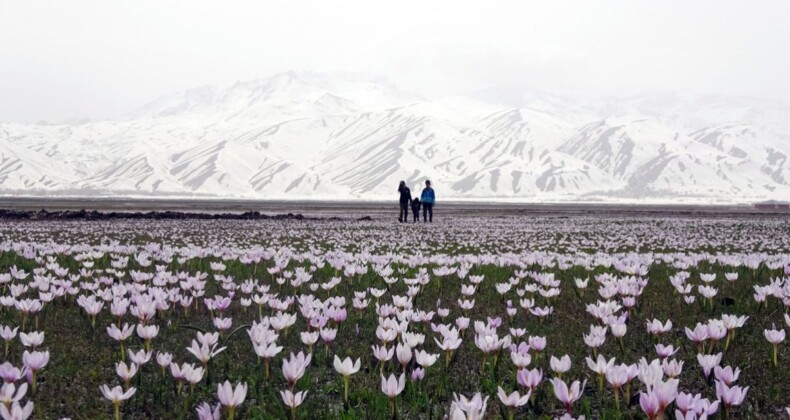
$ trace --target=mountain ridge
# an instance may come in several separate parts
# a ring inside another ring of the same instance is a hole
[[[440,198],[450,200],[667,202],[711,202],[734,203],[790,199],[790,129],[786,107],[749,98],[707,97],[685,100],[676,96],[578,100],[531,91],[522,95],[521,106],[495,104],[476,97],[460,96],[428,100],[373,77],[339,73],[288,72],[265,79],[237,83],[225,89],[207,86],[164,96],[118,119],[54,124],[0,123],[0,195],[153,196],[264,199],[386,200],[393,196],[396,182],[403,179],[416,189],[424,179],[431,178]],[[510,102],[521,94],[510,91]]]

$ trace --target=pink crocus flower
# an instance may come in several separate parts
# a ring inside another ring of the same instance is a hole
[[[535,350],[536,352],[540,352],[544,350],[547,344],[547,341],[545,337],[537,336],[530,336],[528,339],[528,343],[531,349]]]
[[[698,354],[697,359],[703,371],[704,377],[707,379],[714,367],[719,365],[721,361],[722,357],[722,353],[719,353],[715,355],[710,355]]]
[[[25,383],[21,384],[18,388],[12,383],[4,383],[0,389],[0,403],[7,406],[22,399],[25,395],[27,391],[27,384]]]
[[[668,345],[666,346],[662,344],[656,344],[655,348],[657,355],[661,358],[666,358],[674,356],[680,348],[675,349],[673,345]]]
[[[247,391],[247,383],[240,383],[236,385],[235,390],[229,381],[225,381],[223,384],[219,384],[217,392],[218,398],[223,406],[228,407],[228,419],[233,420],[236,407],[243,403],[246,397]]]
[[[279,391],[285,405],[289,406],[291,413],[291,419],[295,419],[295,411],[298,406],[301,405],[306,398],[308,391],[298,392],[295,394],[290,390],[286,389],[286,390]]]
[[[23,363],[24,365],[30,373],[30,380],[33,393],[35,393],[37,384],[36,377],[36,372],[47,365],[50,357],[49,351],[42,352],[38,351],[29,352],[26,350],[23,354]]]
[[[606,372],[613,366],[615,362],[615,358],[612,358],[607,361],[604,355],[598,354],[596,361],[588,357],[586,358],[586,362],[589,369],[598,374],[598,391],[602,392],[603,388],[603,384]]]
[[[266,344],[264,343],[259,344],[257,343],[253,343],[253,347],[256,354],[260,357],[264,359],[264,367],[265,379],[268,379],[270,374],[270,363],[271,359],[282,351],[284,347],[279,346],[275,343]]]
[[[467,399],[464,395],[454,394],[454,399],[450,409],[450,419],[453,420],[459,419],[468,420],[482,420],[485,416],[488,398],[488,395],[483,400],[481,393],[476,393],[471,399]]]
[[[682,372],[683,367],[684,363],[683,361],[678,361],[674,359],[669,360],[665,359],[660,363],[665,374],[671,378],[675,378],[679,376]]]
[[[155,325],[149,325],[137,324],[136,331],[139,337],[143,339],[145,343],[145,347],[146,351],[150,351],[150,346],[151,340],[157,336],[159,332],[159,327]]]
[[[437,360],[440,354],[431,354],[423,350],[415,351],[415,359],[417,363],[424,368],[427,368],[433,365]]]
[[[617,410],[620,408],[619,401],[619,390],[632,379],[630,375],[630,369],[628,365],[614,365],[607,370],[605,374],[606,379],[613,388]]]
[[[5,382],[15,382],[21,379],[24,375],[24,371],[14,366],[10,362],[5,362],[0,365],[0,378]]]
[[[185,379],[190,385],[190,390],[193,391],[196,384],[203,378],[204,374],[204,369],[201,367],[194,367],[191,365],[186,365],[189,366],[184,369],[184,375]]]
[[[697,345],[701,351],[703,345],[705,341],[709,339],[709,330],[706,324],[697,323],[693,330],[687,327],[683,328],[687,337]]]
[[[411,360],[412,356],[412,352],[411,348],[407,345],[403,344],[397,344],[395,354],[400,364],[403,366],[404,370]]]
[[[516,366],[519,371],[523,370],[531,364],[532,358],[528,352],[529,346],[522,342],[523,347],[520,345],[517,349],[514,344],[511,346],[511,350],[510,354],[512,363]]]
[[[16,420],[23,420],[27,419],[31,416],[33,412],[34,406],[33,402],[29,401],[22,407],[19,402],[15,401],[13,404],[7,405],[0,405],[0,415],[3,419]]]
[[[392,358],[394,354],[395,350],[394,348],[387,349],[383,344],[382,346],[372,346],[373,356],[378,360],[381,367],[382,373],[383,371],[384,363]]]
[[[552,370],[556,373],[558,377],[562,378],[562,374],[570,370],[571,366],[571,359],[567,354],[558,359],[554,356],[551,356],[550,361],[550,366]]]
[[[169,367],[172,362],[172,354],[165,352],[158,352],[156,358],[157,363],[161,368],[163,379],[166,375],[166,371],[167,367]]]
[[[299,352],[297,356],[291,353],[289,359],[283,359],[282,370],[283,375],[288,383],[290,389],[292,390],[295,384],[304,374],[312,359],[312,354],[308,353],[306,357],[302,352]]]
[[[10,344],[12,340],[16,337],[19,327],[11,328],[7,326],[0,326],[0,337],[4,340],[5,348],[4,354],[7,357]]]
[[[518,372],[517,377],[517,381],[520,385],[525,387],[529,389],[533,395],[535,390],[542,380],[543,378],[543,370],[536,368],[535,369],[529,370],[525,369]]]
[[[220,410],[222,405],[217,403],[213,409],[208,403],[204,402],[196,408],[196,412],[199,420],[221,420],[221,414]]]
[[[674,401],[678,393],[677,388],[678,390],[679,380],[677,379],[669,379],[666,381],[656,381],[650,388],[652,393],[656,395],[659,401],[660,412],[664,412],[669,405]]]
[[[730,365],[723,368],[720,366],[714,366],[714,377],[718,380],[729,386],[738,379],[741,372],[739,368],[733,369]]]
[[[569,387],[562,379],[554,378],[550,380],[553,386],[553,390],[556,398],[564,404],[568,413],[572,413],[572,406],[577,400],[581,398],[581,392],[584,388],[586,384],[586,379],[582,384],[578,381],[574,381],[569,389]]]
[[[388,379],[382,376],[381,387],[382,392],[386,395],[391,399],[393,399],[401,393],[405,387],[405,374],[401,374],[400,377],[397,377],[393,374],[391,374]]]
[[[326,344],[328,345],[332,343],[335,339],[338,331],[336,328],[322,328],[320,331],[321,340]]]
[[[116,420],[120,420],[120,403],[132,397],[136,393],[136,388],[131,387],[125,391],[119,386],[115,386],[115,387],[111,389],[106,385],[102,385],[100,389],[105,398],[109,400],[113,403],[114,409],[114,417]]]
[[[131,361],[139,366],[141,366],[149,362],[153,354],[153,351],[147,351],[142,349],[137,352],[129,351],[129,357]]]
[[[43,344],[44,338],[44,332],[35,332],[27,333],[21,332],[23,333],[19,333],[20,340],[25,347],[32,347],[35,351],[35,348]]]
[[[204,369],[208,370],[208,363],[210,359],[214,357],[226,349],[226,346],[218,349],[216,344],[210,345],[204,341],[202,345],[199,345],[197,341],[193,339],[190,346],[185,349],[195,356],[203,365]]]
[[[744,388],[737,386],[730,387],[721,381],[716,381],[716,395],[726,407],[737,406],[742,404],[748,392],[749,388],[748,386]]]
[[[123,380],[125,389],[129,389],[129,383],[132,377],[134,377],[138,370],[138,365],[133,362],[128,365],[124,361],[116,363],[116,372],[119,377]]]
[[[502,387],[498,387],[498,397],[501,403],[507,407],[508,407],[509,419],[512,420],[518,407],[525,405],[529,401],[530,395],[530,391],[527,391],[527,394],[521,396],[518,391],[515,391],[509,395],[505,393],[504,389]]]
[[[775,325],[773,325],[771,330],[764,330],[764,335],[767,341],[772,344],[773,347],[772,360],[775,368],[778,366],[778,344],[785,340],[786,335],[785,330],[781,328],[777,330]]]
[[[128,339],[134,331],[134,327],[127,324],[124,324],[122,328],[118,328],[115,324],[111,324],[107,329],[107,332],[109,336],[120,343],[121,351],[121,358],[122,360],[126,358],[126,354],[124,344],[126,339]]]
[[[382,374],[381,379],[381,389],[384,394],[387,395],[391,402],[392,408],[392,415],[394,416],[397,410],[396,405],[396,399],[398,395],[402,392],[405,387],[405,375],[403,372],[397,379],[393,373],[386,379]]]
[[[413,370],[411,376],[412,381],[417,382],[423,380],[425,376],[425,369],[418,367]]]
[[[357,359],[354,363],[351,358],[347,357],[345,360],[341,360],[337,355],[335,355],[333,363],[335,370],[343,376],[344,386],[344,400],[347,404],[348,399],[348,395],[349,377],[353,374],[357,373],[360,369],[361,365],[361,360]]]
[[[662,412],[660,407],[660,403],[659,399],[657,395],[651,392],[644,392],[640,394],[640,406],[643,411],[647,416],[649,420],[655,420],[660,416]]]

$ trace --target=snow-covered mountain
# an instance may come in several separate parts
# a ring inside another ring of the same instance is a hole
[[[687,100],[670,95],[621,98],[575,98],[509,89],[506,101],[491,100],[494,90],[474,97],[451,97],[432,101],[400,90],[380,79],[355,74],[288,72],[267,79],[238,83],[226,89],[207,86],[160,98],[125,117],[106,121],[56,124],[0,123],[0,193],[7,195],[132,196],[190,196],[206,198],[376,200],[393,198],[398,180],[406,180],[415,190],[426,177],[431,179],[440,199],[523,201],[562,201],[743,202],[790,199],[790,113],[783,105],[746,98],[707,97]]]

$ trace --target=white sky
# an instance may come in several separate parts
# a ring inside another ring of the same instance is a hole
[[[521,86],[539,90],[614,95],[654,92],[742,94],[781,100],[790,94],[790,1],[557,1],[535,2],[523,1],[213,1],[0,0],[0,121],[58,120],[75,117],[101,118],[122,113],[168,93],[207,84],[226,86],[236,81],[263,78],[284,70],[345,70],[381,74],[400,87],[430,97],[466,93],[492,86]]]

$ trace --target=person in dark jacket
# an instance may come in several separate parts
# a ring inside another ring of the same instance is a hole
[[[420,206],[421,204],[420,199],[415,197],[412,201],[411,206],[413,214],[413,222],[416,223],[419,219]]]
[[[412,199],[411,195],[410,190],[406,185],[405,181],[400,181],[398,191],[400,194],[400,201],[399,222],[408,222],[408,210]]]
[[[435,195],[434,191],[431,186],[431,181],[426,179],[425,183],[425,187],[422,191],[421,195],[421,199],[423,210],[423,216],[424,222],[432,221],[432,210],[435,203]]]

